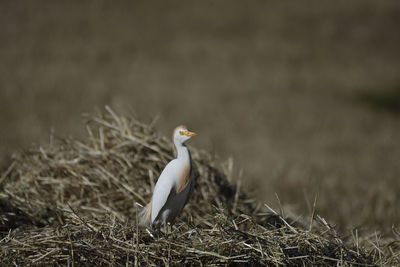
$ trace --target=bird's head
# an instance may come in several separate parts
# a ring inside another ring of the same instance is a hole
[[[176,127],[173,133],[173,140],[175,144],[183,144],[192,137],[197,135],[196,134],[196,133],[189,131],[186,126],[181,125],[181,126]]]

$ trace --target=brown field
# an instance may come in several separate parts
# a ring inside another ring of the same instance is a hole
[[[0,156],[2,169],[6,168],[14,151],[29,147],[31,143],[46,144],[52,131],[58,136],[82,136],[85,130],[81,122],[81,114],[108,105],[125,114],[132,113],[147,123],[158,117],[154,126],[167,136],[177,124],[185,123],[200,135],[190,145],[219,155],[217,162],[233,157],[236,176],[242,171],[242,185],[272,207],[278,207],[277,194],[286,212],[309,217],[314,196],[318,195],[317,212],[347,234],[353,227],[390,234],[393,226],[400,226],[400,142],[399,95],[400,85],[400,1],[315,1],[301,2],[261,1],[151,1],[118,3],[107,1],[86,2],[74,1],[1,1],[0,6]]]

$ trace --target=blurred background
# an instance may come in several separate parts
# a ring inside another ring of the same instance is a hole
[[[274,207],[278,206],[277,194],[286,211],[305,217],[310,216],[312,203],[318,194],[317,212],[341,229],[360,228],[390,232],[392,225],[400,226],[400,176],[400,2],[396,0],[378,1],[359,0],[355,1],[237,1],[231,0],[203,1],[20,1],[2,0],[0,6],[0,165],[5,169],[13,152],[30,147],[32,143],[47,144],[52,130],[60,137],[85,136],[82,113],[90,113],[109,105],[122,114],[134,114],[142,121],[149,122],[159,115],[155,128],[168,137],[176,125],[184,123],[199,134],[189,145],[218,154],[221,162],[233,157],[236,173],[243,169],[242,184],[258,198]]]

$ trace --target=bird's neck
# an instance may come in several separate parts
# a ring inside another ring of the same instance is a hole
[[[177,154],[177,159],[186,161],[191,162],[191,157],[189,149],[183,144],[175,144],[175,146]]]

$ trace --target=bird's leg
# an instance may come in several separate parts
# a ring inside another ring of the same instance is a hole
[[[160,237],[160,229],[158,226],[155,230],[155,232],[154,232],[158,240]]]
[[[169,225],[169,234],[172,234],[172,225],[169,221],[167,224],[168,224],[167,227],[167,229]]]
[[[172,237],[173,238],[174,238],[173,233],[172,222],[170,222],[168,223],[169,227],[169,232]]]
[[[164,234],[168,236],[167,227],[167,223],[164,223],[163,226],[164,230]]]

